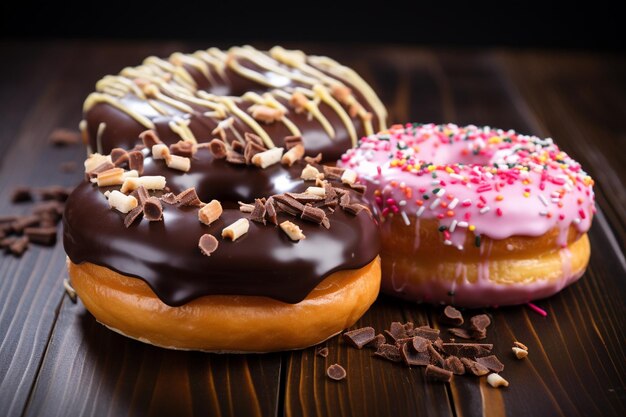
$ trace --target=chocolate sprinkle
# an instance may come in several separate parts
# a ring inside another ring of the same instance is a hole
[[[347,377],[345,376],[347,375],[345,369],[341,366],[337,364],[332,364],[327,370],[327,375],[330,379],[338,381],[342,380]]]
[[[466,373],[465,368],[462,362],[458,357],[454,356],[450,356],[444,360],[444,369],[445,369],[452,372],[456,375],[462,375]]]
[[[407,366],[425,366],[429,365],[430,361],[430,357],[427,352],[417,352],[410,347],[408,343],[406,343],[401,346],[400,352],[403,360]]]
[[[377,350],[374,354],[378,356],[393,362],[401,362],[402,359],[399,348],[396,346],[384,343],[378,346]]]
[[[428,365],[425,372],[425,376],[430,379],[445,382],[450,382],[454,373],[451,372],[436,366],[432,365]]]
[[[204,255],[208,256],[216,250],[218,246],[218,241],[213,235],[209,234],[205,234],[200,237],[198,247],[199,245],[200,250]]]
[[[476,362],[484,366],[490,370],[494,372],[500,372],[504,370],[504,364],[502,364],[494,354],[489,356],[476,358]]]
[[[361,328],[345,332],[343,335],[344,340],[351,345],[357,349],[361,349],[376,338],[375,332],[374,328],[370,327]]]
[[[158,221],[162,220],[162,215],[163,211],[162,206],[160,200],[156,197],[149,197],[145,202],[143,206],[143,213],[145,218],[149,221]]]
[[[441,320],[443,323],[455,326],[461,326],[464,322],[463,316],[462,316],[461,312],[452,306],[446,306],[441,317]]]

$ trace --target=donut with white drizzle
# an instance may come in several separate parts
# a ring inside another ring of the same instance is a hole
[[[383,291],[418,302],[443,303],[471,307],[518,304],[552,295],[579,278],[588,264],[590,249],[587,234],[595,211],[593,181],[582,169],[580,165],[559,148],[553,141],[488,127],[423,124],[394,125],[387,131],[360,139],[358,148],[349,150],[341,158],[340,165],[355,170],[361,182],[367,185],[367,198],[381,225],[383,272]]]

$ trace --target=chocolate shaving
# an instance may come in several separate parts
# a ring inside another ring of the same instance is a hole
[[[162,206],[160,200],[156,197],[150,197],[143,203],[143,213],[145,218],[149,221],[158,221],[162,220],[162,215],[163,211]]]
[[[419,336],[431,341],[432,342],[437,341],[435,340],[439,337],[440,331],[441,330],[431,328],[428,326],[419,326],[421,327],[417,327],[414,331],[415,336]]]
[[[337,193],[334,188],[329,183],[325,183],[327,184],[324,184],[325,193],[325,197],[324,201],[326,205],[331,202],[335,202],[336,204],[337,197]]]
[[[472,339],[472,335],[468,330],[461,328],[451,328],[447,330],[455,336],[464,339]]]
[[[261,223],[265,225],[266,223],[265,214],[266,216],[266,208],[264,202],[260,199],[255,199],[255,203],[252,211],[249,218],[253,221]]]
[[[452,378],[453,373],[439,367],[432,365],[428,365],[425,372],[425,376],[430,379],[445,382],[450,382]]]
[[[303,144],[303,141],[301,136],[288,136],[284,138],[284,145],[287,151],[294,147],[300,144],[304,145]]]
[[[342,193],[339,199],[339,203],[342,208],[344,208],[349,205],[350,205],[350,196],[348,193],[344,193],[343,195]]]
[[[421,352],[413,350],[408,343],[404,343],[400,350],[401,356],[403,360],[407,366],[427,366],[430,362],[430,358],[427,352]]]
[[[53,130],[48,139],[49,143],[54,146],[66,146],[79,144],[81,141],[81,136],[79,133],[72,130],[61,128]]]
[[[356,203],[352,204],[351,204],[343,206],[342,207],[344,210],[356,216],[357,215],[363,210],[367,208],[364,205]]]
[[[288,213],[296,216],[303,212],[305,206],[293,198],[285,194],[280,194],[272,196],[274,199],[278,207],[282,210]]]
[[[140,176],[143,174],[144,168],[144,156],[142,152],[134,150],[128,153],[129,163],[129,170],[136,170]]]
[[[204,255],[208,256],[216,250],[218,246],[218,241],[213,235],[209,234],[205,234],[200,237],[198,247],[199,245],[200,250]]]
[[[323,220],[326,216],[324,210],[307,205],[305,205],[302,212],[301,217],[303,219],[314,223],[321,224]]]
[[[307,203],[312,203],[320,201],[324,199],[323,197],[317,195],[305,193],[289,193],[289,192],[285,194],[291,197],[304,204]]]
[[[150,196],[146,188],[142,185],[141,185],[130,194],[137,199],[138,203],[139,206],[143,207],[143,206]]]
[[[423,337],[419,336],[416,336],[412,337],[412,345],[414,350],[418,352],[426,352],[428,348],[428,347],[431,343],[429,340]]]
[[[27,236],[29,241],[33,243],[50,246],[55,244],[56,240],[56,227],[29,227],[24,229],[24,235]]]
[[[450,356],[444,360],[444,369],[445,369],[452,372],[456,375],[462,375],[466,373],[465,368],[462,362],[458,357],[454,356]]]
[[[441,322],[454,326],[461,326],[464,322],[463,316],[462,316],[461,312],[452,306],[446,306],[441,317]]]
[[[472,317],[470,320],[470,326],[472,330],[474,330],[479,331],[484,330],[491,324],[491,320],[488,315],[484,314],[483,314]]]
[[[143,214],[143,205],[138,205],[138,206],[134,208],[126,214],[125,218],[124,219],[124,226],[127,228],[141,215]]]
[[[128,156],[128,152],[125,150],[121,148],[115,148],[111,150],[110,156],[114,166],[119,167],[123,165],[128,162],[129,157]]]
[[[325,179],[332,180],[340,180],[345,170],[345,169],[337,167],[332,167],[324,165],[323,168]]]
[[[414,335],[414,323],[410,321],[404,323],[403,326],[408,337],[412,338]]]
[[[192,158],[194,154],[194,147],[193,143],[182,140],[178,142],[169,146],[170,153],[176,155],[183,157]]]
[[[115,168],[114,164],[108,161],[105,161],[92,170],[88,172],[87,171],[87,175],[88,179],[96,178],[100,172],[101,173],[107,171],[107,170]]]
[[[314,166],[319,164],[322,160],[322,155],[323,154],[319,153],[314,157],[306,156],[304,158],[305,162]]]
[[[476,376],[481,376],[485,375],[489,372],[488,368],[481,364],[475,361],[465,357],[459,358],[465,367],[466,371]]]
[[[274,206],[274,201],[272,197],[271,197],[266,201],[265,206],[266,212],[266,216],[269,221],[275,225],[278,225],[276,210]]]
[[[155,131],[153,130],[147,130],[139,134],[139,137],[142,141],[145,147],[146,147],[151,150],[154,145],[162,143],[162,142]]]
[[[402,359],[399,348],[396,346],[384,343],[377,347],[377,351],[373,354],[393,362],[401,362]]]
[[[396,341],[403,338],[407,338],[408,336],[406,332],[405,328],[403,324],[399,322],[392,322],[389,330],[385,330],[384,332],[388,335],[395,341]]]
[[[322,226],[326,228],[326,229],[330,229],[330,222],[328,218],[329,217],[324,217],[321,222]]]
[[[326,347],[321,347],[321,346],[316,348],[315,354],[318,356],[326,358],[327,357],[329,353],[329,349]]]
[[[245,161],[248,165],[252,163],[252,158],[257,154],[265,151],[267,149],[259,145],[254,142],[248,142],[245,147],[243,153]]]
[[[337,364],[333,364],[328,368],[326,373],[329,378],[337,381],[342,380],[347,376],[345,369],[341,366]]]
[[[170,205],[174,205],[178,203],[178,200],[176,195],[170,192],[162,195],[160,198],[163,202]]]
[[[442,348],[445,353],[456,356],[470,358],[475,358],[480,356],[484,356],[492,352],[493,346],[492,344],[466,343],[443,343]]]
[[[218,139],[214,139],[209,142],[209,148],[214,158],[219,159],[223,159],[227,157],[228,153],[228,151],[226,145],[222,140]]]
[[[235,140],[230,143],[232,151],[237,153],[243,155],[245,150],[246,145],[245,145],[241,142],[239,140]]]
[[[369,343],[373,341],[376,337],[374,328],[370,327],[361,328],[345,332],[343,335],[343,339],[348,343],[359,350]]]
[[[226,159],[229,163],[242,165],[246,164],[246,162],[245,158],[242,154],[232,151],[228,151],[226,155]]]
[[[16,203],[32,201],[33,199],[32,193],[30,188],[28,187],[18,187],[14,189],[13,190],[11,196],[11,201],[12,203]]]
[[[442,356],[436,351],[432,344],[428,344],[427,346],[427,350],[430,357],[431,363],[432,363],[441,367],[445,366],[444,365],[444,360]]]
[[[262,139],[262,138],[255,134],[249,132],[245,132],[247,133],[244,133],[244,138],[247,143],[252,143],[259,146],[264,150],[266,150],[267,149]]]
[[[14,255],[16,256],[20,256],[28,249],[29,245],[29,241],[28,237],[24,236],[21,237],[16,239],[8,246],[9,251]]]
[[[377,334],[373,340],[366,344],[367,347],[369,347],[373,348],[377,350],[382,344],[386,343],[386,339],[384,335],[382,334]]]
[[[183,191],[176,196],[177,201],[179,202],[180,206],[184,207],[189,206],[194,207],[198,207],[202,205],[202,202],[197,195],[195,188],[194,186]]]
[[[360,184],[349,184],[350,188],[360,194],[364,194],[367,188],[366,185]]]
[[[494,372],[500,372],[504,370],[504,366],[495,355],[490,355],[488,356],[476,358],[476,362],[484,366],[490,370]]]

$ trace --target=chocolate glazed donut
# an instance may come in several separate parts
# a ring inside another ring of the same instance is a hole
[[[334,160],[360,136],[384,126],[386,114],[377,97],[357,74],[325,57],[313,57],[276,47],[266,54],[245,46],[225,53],[213,49],[189,55],[175,54],[167,61],[149,57],[142,66],[123,70],[120,76],[105,76],[85,102],[85,119],[80,126],[92,153],[85,163],[86,179],[68,198],[64,220],[64,242],[72,284],[90,312],[104,325],[135,339],[170,348],[228,352],[261,352],[301,348],[319,343],[354,323],[375,300],[380,286],[379,238],[376,223],[361,197],[364,191],[353,171],[321,165],[323,160]]]

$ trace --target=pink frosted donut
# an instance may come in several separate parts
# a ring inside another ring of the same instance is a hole
[[[394,125],[390,130],[362,138],[358,147],[343,154],[340,164],[357,172],[360,182],[367,185],[367,197],[374,213],[379,218],[382,238],[383,291],[418,302],[443,303],[471,307],[519,304],[552,295],[579,278],[588,264],[590,249],[587,234],[595,211],[593,181],[572,158],[558,148],[552,140],[487,127],[423,124]]]

